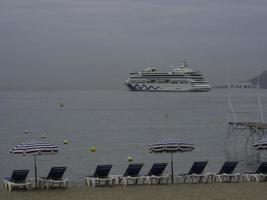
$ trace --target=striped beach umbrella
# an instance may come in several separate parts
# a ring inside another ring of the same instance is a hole
[[[267,137],[266,137],[264,138],[263,138],[253,144],[254,149],[257,150],[267,150]]]
[[[57,146],[47,142],[43,141],[33,141],[29,142],[23,143],[17,145],[8,151],[13,155],[21,155],[23,156],[30,155],[34,156],[34,164],[35,178],[35,182],[37,188],[37,171],[36,156],[41,155],[47,155],[54,154],[58,153],[59,150]]]
[[[171,154],[178,152],[189,152],[193,150],[194,149],[194,145],[190,143],[174,139],[163,139],[149,146],[148,151],[151,153],[170,153],[171,155],[171,179],[173,184],[173,155]]]

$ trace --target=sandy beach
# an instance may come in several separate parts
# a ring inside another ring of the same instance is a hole
[[[247,200],[261,200],[266,198],[267,194],[267,183],[221,183],[217,184],[190,184],[168,185],[155,185],[151,186],[147,185],[129,186],[124,186],[102,187],[94,188],[86,186],[72,187],[65,190],[58,189],[48,190],[41,190],[21,191],[23,190],[8,192],[1,189],[0,196],[0,200],[28,200],[32,199],[37,200],[85,200],[89,199],[98,200],[105,200],[109,199],[114,200],[169,200],[177,199],[190,200],[206,200],[210,199],[215,200]]]

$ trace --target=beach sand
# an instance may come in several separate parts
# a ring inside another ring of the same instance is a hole
[[[267,183],[228,183],[206,184],[188,184],[166,185],[151,185],[125,186],[101,187],[93,188],[88,186],[70,187],[68,189],[34,190],[29,191],[15,190],[11,192],[0,190],[0,200],[66,200],[85,200],[89,199],[94,200],[162,200],[173,200],[175,199],[190,200],[258,200],[267,199]]]

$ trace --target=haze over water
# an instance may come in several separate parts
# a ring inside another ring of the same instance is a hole
[[[19,143],[36,139],[41,140],[41,135],[45,134],[45,140],[53,143],[59,146],[59,154],[48,156],[38,156],[37,162],[39,175],[46,176],[51,166],[67,165],[66,175],[73,184],[81,184],[85,175],[92,174],[97,164],[113,164],[112,174],[122,174],[128,165],[127,156],[132,156],[135,163],[140,162],[146,164],[141,173],[145,175],[153,162],[170,162],[170,154],[148,154],[147,147],[152,143],[164,138],[176,138],[195,143],[195,151],[188,153],[174,153],[174,170],[176,174],[186,172],[195,160],[209,160],[207,171],[217,172],[226,158],[222,150],[227,128],[227,90],[221,89],[214,89],[206,93],[175,93],[131,92],[126,90],[100,90],[74,90],[44,91],[0,91],[0,138],[1,142],[0,149],[0,178],[9,175],[14,168],[31,169],[30,176],[33,177],[33,156],[13,156],[9,155],[9,149]],[[240,107],[245,105],[256,110],[257,104],[257,90],[248,90],[231,90],[233,104]],[[264,112],[267,105],[267,96],[265,90],[261,90],[262,107]],[[254,112],[247,120],[258,120],[258,114]],[[96,147],[96,153],[92,153],[89,149],[92,145]],[[239,170],[247,169],[242,160]],[[65,139],[70,142],[66,145],[62,144]],[[24,130],[29,130],[28,134],[24,134]],[[60,107],[60,101],[65,105]]]
[[[267,0],[261,0],[222,0],[141,0],[38,0],[0,0],[0,89],[102,89],[122,89],[129,72],[143,69],[145,64],[153,64],[165,71],[169,70],[169,65],[180,65],[182,61],[187,61],[189,66],[196,70],[200,70],[212,86],[225,85],[227,77],[227,68],[231,75],[231,79],[237,82],[249,79],[259,74],[257,67],[261,71],[266,69],[267,40],[266,36]]]

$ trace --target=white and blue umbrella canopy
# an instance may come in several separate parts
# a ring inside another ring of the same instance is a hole
[[[267,150],[267,137],[266,137],[264,138],[263,138],[253,144],[253,148],[256,150]]]
[[[148,151],[151,153],[170,153],[171,155],[171,177],[172,183],[174,182],[173,167],[173,158],[172,154],[178,152],[190,152],[194,149],[194,145],[191,143],[186,142],[184,141],[173,139],[163,139],[149,146]]]
[[[14,155],[44,155],[55,154],[59,152],[58,146],[55,145],[48,142],[40,141],[42,142],[36,141],[32,141],[30,142],[22,143],[17,145],[11,149],[10,150],[9,152]]]
[[[47,155],[54,154],[58,153],[59,150],[57,146],[53,144],[43,141],[36,141],[32,140],[34,141],[19,144],[14,147],[8,151],[13,155],[21,155],[23,156],[30,155],[34,156],[34,163],[35,179],[35,183],[37,189],[37,169],[36,160],[36,156],[41,155]]]
[[[184,142],[186,141],[181,141],[173,139],[163,139],[151,145],[150,145],[148,149],[150,153],[160,153],[164,152],[168,153],[181,152],[189,152],[193,150],[194,149],[194,145],[192,143]]]

